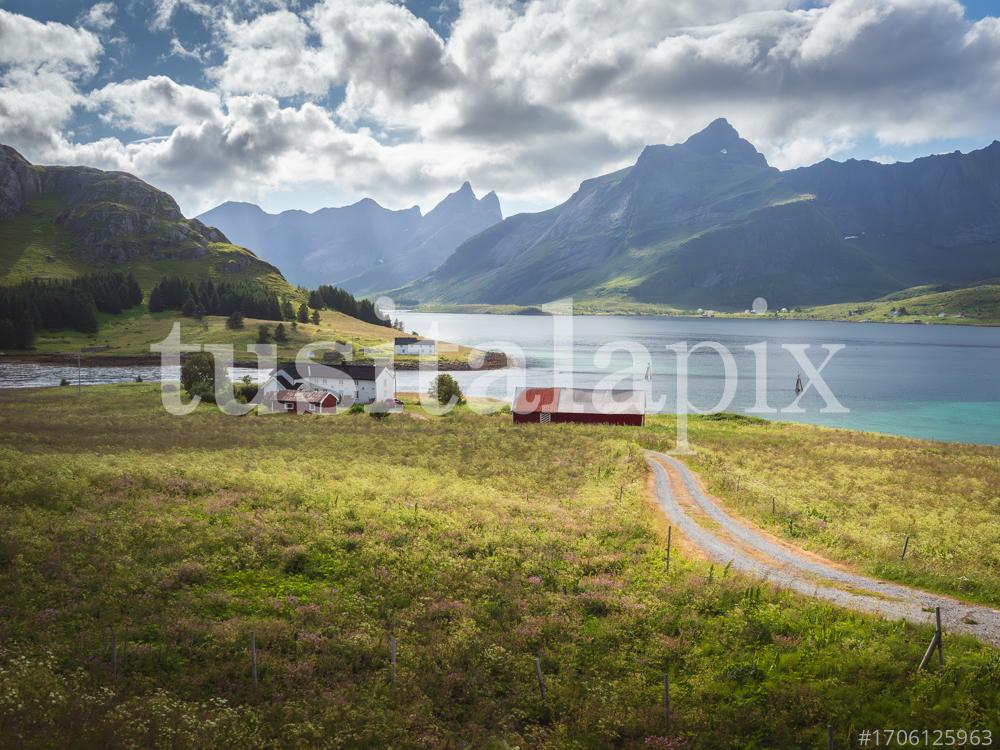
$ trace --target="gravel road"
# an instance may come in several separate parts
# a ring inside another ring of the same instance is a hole
[[[941,607],[943,631],[965,633],[1000,648],[1000,611],[959,601],[955,599],[852,573],[816,557],[778,543],[762,532],[739,521],[725,511],[716,501],[705,494],[692,473],[682,462],[665,454],[647,451],[647,461],[654,473],[659,502],[672,524],[711,559],[788,589],[852,609],[920,624],[933,625],[935,607]],[[681,503],[671,487],[670,474],[680,481],[694,506],[712,520],[717,527],[702,526]]]

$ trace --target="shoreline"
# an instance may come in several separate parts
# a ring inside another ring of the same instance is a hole
[[[155,366],[161,364],[161,356],[147,355],[96,355],[89,353],[54,352],[34,354],[17,353],[11,354],[0,354],[0,363],[72,366],[78,365],[89,368],[102,367]],[[452,372],[505,369],[511,366],[505,354],[498,352],[485,352],[481,367],[474,367],[469,362],[447,360],[437,362],[437,370],[443,372]],[[393,361],[393,369],[400,371],[419,370],[422,363],[418,360]],[[232,366],[254,368],[259,365],[256,359],[242,359],[235,358]],[[355,360],[349,364],[376,364],[369,360]]]
[[[743,320],[867,324],[904,325],[923,325],[992,328],[1000,328],[1000,321],[990,322],[976,321],[972,318],[941,319],[933,318],[919,318],[911,320],[876,320],[870,319],[856,320],[848,318],[825,318],[807,317],[787,313],[776,316],[772,314],[752,315],[737,313],[724,313],[707,316],[689,313],[673,313],[665,311],[582,311],[574,310],[574,316],[601,317],[607,316],[679,318],[697,320]],[[427,308],[421,307],[402,309],[395,311],[428,314],[465,314],[502,315],[532,317],[551,317],[550,313],[543,312],[535,305],[512,310],[484,309],[467,309],[479,307],[478,305],[466,305],[442,306],[432,305]],[[487,308],[506,306],[483,306]]]

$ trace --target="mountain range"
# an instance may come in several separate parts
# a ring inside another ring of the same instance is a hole
[[[780,172],[725,120],[719,118],[681,144],[647,146],[632,166],[584,182],[566,202],[544,212],[514,215],[463,242],[443,264],[426,276],[393,292],[409,302],[538,304],[570,295],[610,307],[627,301],[683,308],[743,309],[762,296],[774,307],[866,300],[920,284],[964,284],[1000,275],[1000,142],[967,154],[955,152],[896,164],[826,160],[809,167]]]
[[[302,284],[331,283],[355,293],[370,293],[399,286],[422,276],[446,260],[461,243],[502,219],[499,200],[493,191],[478,199],[470,184],[466,181],[459,190],[450,194],[424,216],[417,206],[403,210],[389,210],[368,197],[350,206],[323,209],[310,213],[298,209],[271,215],[254,204],[227,202],[199,216],[199,221],[218,227],[238,244],[246,247],[283,269],[290,280]]]

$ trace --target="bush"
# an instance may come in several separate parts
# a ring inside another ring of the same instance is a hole
[[[244,316],[242,312],[238,311],[233,311],[226,320],[226,328],[233,330],[244,329]]]
[[[465,403],[464,396],[455,378],[446,372],[438,375],[432,384],[429,390],[429,394],[437,400],[439,404],[444,405],[449,404],[454,399],[455,405],[461,405]]]
[[[214,359],[212,355],[206,352],[197,352],[187,357],[182,365],[180,378],[182,387],[190,394],[194,396],[197,389],[201,396],[203,390],[212,393],[214,386]]]
[[[364,405],[360,403],[356,402],[351,405],[348,411],[349,414],[357,414],[364,413]]]
[[[288,338],[285,327],[283,323],[278,323],[275,329],[274,336],[274,341],[281,343],[288,341]]]
[[[272,336],[270,326],[261,324],[258,329],[257,344],[267,344],[272,342]]]

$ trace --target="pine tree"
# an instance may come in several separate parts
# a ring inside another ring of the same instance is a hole
[[[21,349],[32,349],[34,344],[35,334],[34,326],[30,317],[26,315],[18,323],[16,327],[16,348]]]
[[[5,318],[0,321],[0,347],[5,348],[12,348],[16,347],[17,340],[16,329],[13,323],[10,319]]]
[[[150,312],[159,312],[164,309],[164,305],[160,288],[159,284],[154,287],[150,295],[148,306]]]
[[[266,344],[271,343],[272,338],[270,326],[266,325],[260,325],[258,328],[257,344]]]
[[[237,310],[230,314],[226,322],[226,327],[233,330],[236,330],[244,328],[244,318],[243,313]]]
[[[311,321],[313,325],[320,325],[320,314],[318,309],[314,309],[311,316]]]
[[[288,339],[287,335],[286,330],[283,323],[278,323],[275,329],[274,336],[275,341],[280,343],[287,342]]]
[[[307,323],[309,320],[309,311],[307,305],[303,303],[299,305],[298,312],[297,321],[300,323]]]
[[[287,298],[282,301],[281,312],[282,318],[285,319],[291,320],[295,318],[295,312],[293,307],[290,301]]]

